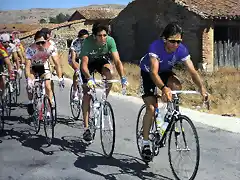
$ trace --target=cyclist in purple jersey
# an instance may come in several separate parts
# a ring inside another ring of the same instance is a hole
[[[194,83],[198,86],[199,90],[202,95],[204,100],[206,100],[207,94],[206,90],[198,73],[195,69],[193,64],[189,53],[187,48],[182,44],[182,28],[178,25],[174,23],[169,23],[165,28],[162,34],[162,38],[153,42],[149,47],[148,53],[142,58],[140,62],[141,74],[141,86],[142,96],[143,100],[146,105],[146,112],[143,119],[143,138],[142,155],[147,159],[151,157],[151,151],[148,139],[149,135],[149,131],[152,123],[152,118],[154,115],[154,105],[156,102],[156,98],[154,95],[155,86],[161,89],[163,97],[162,101],[172,100],[171,90],[181,90],[182,86],[175,73],[172,72],[172,68],[178,63],[183,63],[186,67],[191,76]]]

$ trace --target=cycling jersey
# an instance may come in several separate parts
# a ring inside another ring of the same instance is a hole
[[[98,45],[96,42],[96,38],[95,40],[92,35],[91,35],[84,40],[80,55],[80,57],[87,56],[88,56],[89,60],[100,59],[102,58],[102,56],[108,55],[113,52],[117,52],[117,49],[115,41],[111,36],[107,36],[106,44],[102,45]]]
[[[83,46],[83,41],[78,38],[77,38],[73,40],[70,47],[68,57],[68,62],[70,63],[72,62],[71,51],[72,49],[76,54],[76,62],[79,63],[79,57],[81,52],[82,44]]]
[[[74,50],[76,53],[78,57],[80,55],[83,42],[83,41],[78,38],[77,38],[73,40],[70,47],[70,50]]]
[[[49,67],[48,60],[50,56],[55,56],[57,55],[57,51],[56,47],[49,42],[47,41],[44,46],[44,50],[39,50],[37,45],[36,44],[32,44],[31,46],[26,49],[26,58],[30,60],[31,60],[31,62],[32,66],[43,65],[45,66],[45,69],[49,69]]]
[[[9,43],[9,46],[7,48],[8,54],[11,55],[12,55],[13,52],[17,52],[17,48],[13,43]]]
[[[140,63],[140,67],[142,71],[149,72],[150,70],[150,56],[156,57],[159,61],[159,73],[162,72],[172,71],[173,66],[177,63],[182,62],[183,62],[188,59],[189,59],[190,56],[188,51],[186,47],[182,44],[179,44],[179,46],[176,50],[175,52],[171,53],[166,52],[164,45],[164,41],[162,40],[155,40],[150,46],[147,54],[141,59]]]
[[[4,59],[8,57],[9,57],[9,55],[5,47],[0,43],[0,65],[4,64]]]

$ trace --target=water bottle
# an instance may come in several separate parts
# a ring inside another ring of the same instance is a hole
[[[94,107],[94,122],[96,127],[98,127],[97,125],[97,122],[98,122],[98,117],[99,117],[99,108],[100,108],[100,103],[99,102],[95,102],[93,107]],[[100,127],[100,126],[99,127]]]
[[[162,106],[156,109],[157,113],[156,111],[157,115],[156,118],[157,126],[157,130],[160,131],[161,134],[163,135],[168,125],[168,122],[165,122],[165,116],[167,112],[166,106],[164,103]]]

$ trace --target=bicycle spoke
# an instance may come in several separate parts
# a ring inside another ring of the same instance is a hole
[[[54,124],[53,120],[54,121],[52,109],[50,101],[48,97],[46,95],[44,98],[44,111],[43,115],[44,114],[43,118],[44,124],[44,129],[47,142],[50,145],[52,141],[52,140],[54,137]]]
[[[179,115],[179,119],[172,125],[169,135],[169,139],[168,141],[169,145],[168,147],[168,151],[170,166],[174,175],[176,179],[194,179],[197,173],[198,168],[199,164],[200,154],[199,142],[198,137],[195,126],[194,126],[192,122],[187,116]],[[194,146],[189,148],[187,145],[187,138],[185,137],[188,137],[188,141],[191,137],[193,137],[195,141],[195,145]],[[188,129],[192,131],[194,133],[187,136],[186,135],[187,130],[186,132],[187,127],[189,127]],[[174,145],[172,146],[171,142],[171,138],[173,133],[174,133],[173,138],[174,136]],[[179,132],[176,132],[176,128],[179,122]],[[195,153],[194,158],[190,157],[190,153],[193,154]],[[172,155],[175,151],[176,155]],[[179,159],[177,161],[177,157],[178,155]],[[191,165],[190,164],[190,163],[196,163]]]
[[[114,150],[115,144],[115,122],[113,110],[109,102],[106,101],[102,108],[102,111],[100,115],[100,135],[103,152],[104,152],[105,156],[110,157],[111,157]],[[108,138],[108,140],[110,141],[106,142]]]
[[[74,119],[78,119],[80,115],[81,111],[81,97],[80,95],[78,101],[76,101],[72,98],[74,97],[73,90],[73,83],[70,90],[70,104],[71,112],[74,118]],[[80,93],[81,90],[78,86],[78,92]]]

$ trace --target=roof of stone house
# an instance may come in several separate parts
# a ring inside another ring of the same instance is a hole
[[[233,19],[240,18],[240,1],[238,0],[172,0],[176,3],[184,7],[190,11],[195,13],[199,15],[203,18],[208,19]]]
[[[75,12],[72,16],[76,13],[78,12],[79,13],[86,19],[89,20],[108,19],[112,19],[116,17],[122,10],[122,9],[105,8],[86,8],[88,9],[84,9],[76,10]],[[71,17],[70,18],[71,20]]]
[[[36,32],[44,27],[48,28],[52,30],[56,29],[61,28],[72,25],[73,24],[75,24],[83,22],[85,20],[76,20],[74,21],[61,23],[59,24],[38,24],[38,27],[30,31],[25,33],[21,33],[19,37],[21,39],[25,39],[25,38],[33,36]]]
[[[0,33],[7,32],[17,31],[21,32],[25,32],[30,31],[39,27],[39,25],[37,24],[0,24]]]

